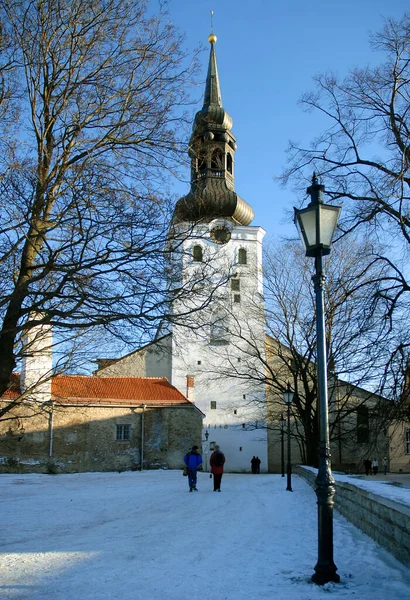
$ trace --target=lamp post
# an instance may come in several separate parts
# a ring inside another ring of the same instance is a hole
[[[205,440],[205,444],[203,441],[203,452],[205,456],[205,470],[207,473],[208,469],[208,461],[209,447],[208,440],[209,436],[209,432],[206,430],[204,434]]]
[[[317,355],[317,370],[319,399],[319,428],[320,432],[319,467],[316,482],[316,489],[318,509],[318,560],[311,580],[317,584],[322,585],[330,581],[339,582],[340,578],[333,560],[333,512],[335,488],[335,482],[331,470],[328,413],[328,397],[326,353],[323,289],[324,277],[322,257],[329,254],[333,237],[341,207],[327,205],[321,197],[325,187],[319,184],[316,175],[313,173],[312,184],[307,190],[311,197],[311,201],[307,208],[300,210],[294,209],[294,221],[298,229],[306,251],[306,256],[315,258],[316,273],[313,277],[316,301]]]
[[[284,453],[284,428],[285,420],[283,414],[281,414],[280,421],[281,441],[281,474],[283,478],[285,475]]]
[[[292,468],[291,459],[291,451],[290,428],[290,408],[293,398],[293,393],[291,390],[289,382],[288,382],[286,391],[284,393],[284,400],[287,405],[287,484],[286,491],[292,491],[291,478],[291,472]]]

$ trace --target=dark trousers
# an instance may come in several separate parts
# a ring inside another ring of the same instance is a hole
[[[189,488],[191,489],[195,487],[196,487],[197,481],[197,470],[195,469],[188,468],[187,470],[188,474],[188,478]]]
[[[222,474],[215,474],[213,475],[214,485],[214,491],[220,489],[221,484]]]

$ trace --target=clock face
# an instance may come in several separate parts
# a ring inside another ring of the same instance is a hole
[[[228,243],[231,237],[231,233],[228,228],[227,228],[223,226],[215,226],[211,231],[211,238],[215,243],[222,244]]]

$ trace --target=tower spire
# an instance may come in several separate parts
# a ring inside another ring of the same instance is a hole
[[[191,191],[177,202],[174,215],[177,221],[211,220],[217,218],[229,218],[242,225],[247,225],[252,221],[254,214],[252,208],[235,192],[234,179],[234,156],[236,149],[236,139],[231,132],[232,126],[232,119],[228,113],[223,107],[216,59],[215,46],[217,39],[213,31],[213,24],[211,19],[211,27],[212,31],[207,40],[211,45],[203,107],[196,115],[189,147],[189,155],[191,159]]]
[[[215,48],[217,38],[215,34],[211,33],[208,38],[208,40],[211,46],[206,83],[203,108],[213,105],[222,107],[222,101],[217,66]]]

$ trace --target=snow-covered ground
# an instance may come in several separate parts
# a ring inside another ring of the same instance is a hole
[[[0,598],[40,600],[103,599],[140,600],[315,600],[321,598],[371,600],[407,600],[410,596],[410,571],[336,512],[334,516],[334,557],[342,583],[318,587],[309,581],[317,558],[317,510],[315,493],[302,478],[293,477],[293,494],[286,491],[286,480],[279,475],[224,475],[221,494],[212,492],[212,483],[207,473],[199,473],[198,493],[188,493],[188,483],[179,470],[116,473],[96,473],[69,475],[0,475],[0,491],[2,502],[2,525],[0,567]]]

